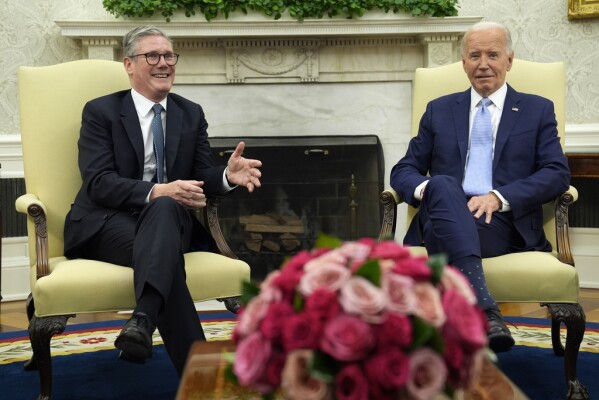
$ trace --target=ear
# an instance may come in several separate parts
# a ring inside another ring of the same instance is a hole
[[[508,57],[508,62],[507,71],[510,71],[512,67],[514,56],[514,52],[512,52]]]
[[[125,57],[123,61],[123,64],[125,69],[129,76],[131,76],[133,72],[133,67],[131,58]]]

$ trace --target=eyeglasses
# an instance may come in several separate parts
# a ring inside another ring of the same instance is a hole
[[[176,65],[178,61],[179,54],[173,53],[167,53],[161,54],[154,52],[149,52],[151,53],[137,54],[128,57],[130,58],[144,56],[148,64],[152,66],[156,65],[160,62],[160,58],[163,57],[167,65],[172,66]]]

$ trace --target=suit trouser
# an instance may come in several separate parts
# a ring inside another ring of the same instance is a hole
[[[189,211],[168,197],[160,197],[150,202],[141,213],[134,214],[126,212],[118,212],[108,220],[100,232],[93,237],[82,249],[80,256],[120,265],[133,267],[136,299],[140,297],[146,285],[150,285],[160,293],[164,301],[162,310],[159,314],[157,326],[169,355],[178,373],[182,374],[189,350],[194,341],[206,340],[192,299],[185,281],[184,254],[190,249],[194,227],[194,218]]]

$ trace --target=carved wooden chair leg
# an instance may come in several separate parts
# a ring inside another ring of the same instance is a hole
[[[35,307],[32,295],[30,293],[26,301],[26,311],[29,323],[32,319],[34,317]],[[34,352],[30,359],[24,363],[24,371],[34,371],[38,369],[36,360]]]
[[[217,300],[220,301],[224,302],[226,308],[231,312],[237,314],[241,308],[241,304],[240,297],[229,297],[231,298],[219,299]]]
[[[586,317],[580,304],[567,304],[562,303],[558,304],[545,304],[552,315],[552,342],[555,355],[564,355],[564,366],[566,379],[568,387],[567,399],[588,399],[589,397],[587,390],[579,381],[577,377],[577,361],[580,345],[584,337]],[[560,340],[560,326],[562,322],[566,328],[566,339],[565,350]]]
[[[51,396],[52,382],[52,370],[50,346],[50,341],[53,335],[62,333],[66,326],[67,320],[74,315],[66,315],[37,318],[34,314],[31,319],[29,325],[29,333],[34,359],[39,370],[40,382],[40,394],[37,400],[49,400]]]

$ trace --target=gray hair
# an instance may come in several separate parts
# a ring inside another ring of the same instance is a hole
[[[137,53],[137,49],[139,41],[143,38],[149,36],[161,36],[165,38],[173,45],[171,38],[158,28],[151,26],[140,26],[130,31],[124,36],[122,46],[123,44],[123,51],[124,57],[131,57]]]
[[[461,54],[465,57],[467,39],[469,35],[473,32],[477,32],[490,30],[495,29],[499,29],[503,31],[505,36],[505,43],[506,47],[505,50],[508,55],[513,53],[513,45],[512,41],[511,34],[508,28],[502,24],[496,22],[486,21],[481,21],[471,26],[467,31],[464,36],[462,40]]]

